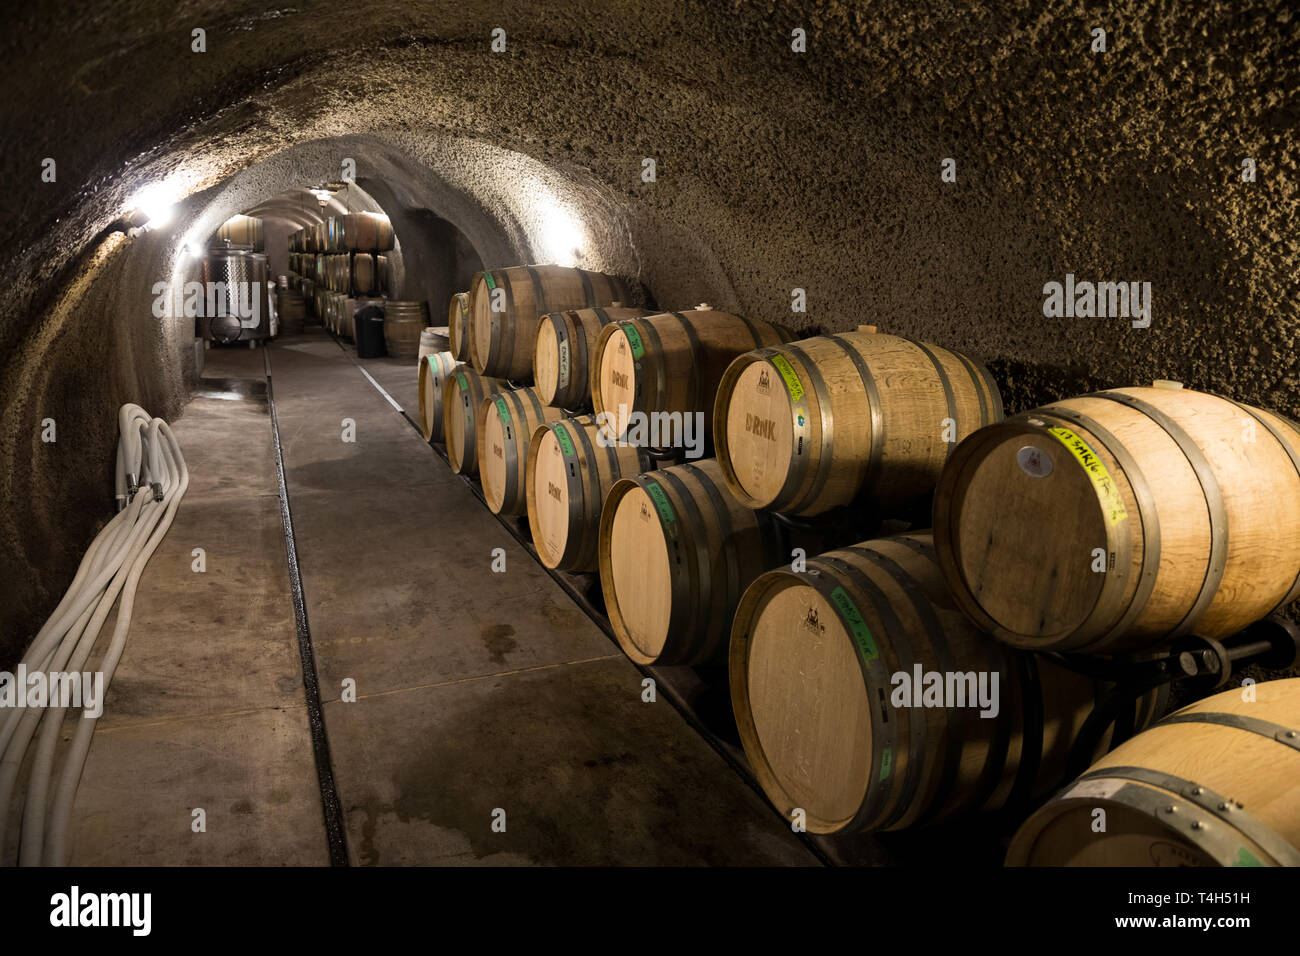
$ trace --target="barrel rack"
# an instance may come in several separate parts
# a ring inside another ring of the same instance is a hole
[[[1049,654],[1056,663],[1109,685],[1073,745],[1063,786],[1089,769],[1092,754],[1109,728],[1113,730],[1112,746],[1133,735],[1137,699],[1163,685],[1181,684],[1194,692],[1222,688],[1234,673],[1254,664],[1272,668],[1287,667],[1300,657],[1300,627],[1277,613],[1222,641],[1188,636],[1163,653],[1104,659],[1079,655]],[[1005,807],[996,813],[906,831],[832,835],[796,834],[823,864],[862,866],[896,865],[942,852],[975,866],[1002,864],[1012,832],[1036,807],[1029,786],[1037,775],[1036,761],[1027,759]],[[790,822],[772,806],[748,765],[731,710],[725,665],[710,667],[644,665],[633,663],[712,749],[735,771],[785,826]],[[771,513],[784,548],[820,541],[825,551],[880,534],[890,534],[929,523],[926,502],[919,499],[900,521],[846,505],[808,519]],[[466,474],[459,477],[493,516],[617,647],[618,641],[606,612],[598,574],[546,568],[535,548],[526,516],[493,515],[478,482]],[[668,466],[679,462],[681,453],[646,449],[645,459]],[[335,334],[327,332],[352,363],[362,368],[355,355]],[[1022,678],[1029,687],[1037,684],[1036,667],[1026,665]],[[420,425],[403,409],[399,412],[424,443]],[[441,444],[426,442],[446,463],[448,454]],[[1041,716],[1037,724],[1026,729],[1029,736],[1042,731]],[[1029,741],[1029,753],[1041,752]]]

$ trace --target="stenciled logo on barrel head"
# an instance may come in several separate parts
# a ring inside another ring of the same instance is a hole
[[[817,634],[823,634],[826,627],[819,622],[818,612],[815,607],[810,607],[800,624],[806,629]]]
[[[610,376],[612,384],[618,388],[627,389],[628,387],[628,376],[624,373],[612,371]]]
[[[766,394],[770,392],[770,376],[766,368],[762,368],[760,371],[757,386],[757,391],[761,393]]]
[[[645,501],[641,501],[640,504],[640,515],[643,520],[649,521],[651,518],[651,514]]]
[[[768,440],[774,440],[775,421],[757,416],[747,412],[746,416],[745,431]]]
[[[548,494],[557,501],[562,501],[561,489],[552,482],[548,482]]]
[[[620,355],[626,353],[627,349],[626,337],[620,336],[617,340],[617,351]]]
[[[493,453],[496,458],[500,459],[504,458],[502,446],[494,443],[493,446]]]

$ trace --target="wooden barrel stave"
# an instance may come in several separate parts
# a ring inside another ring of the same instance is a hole
[[[894,336],[862,331],[807,339],[743,355],[729,367],[719,388],[712,428],[729,489],[752,507],[810,516],[861,500],[885,510],[902,508],[929,495],[956,443],[980,427],[1002,419],[1002,401],[990,374],[974,360],[947,349]]]
[[[458,362],[470,362],[469,343],[469,293],[455,293],[450,300],[448,314],[448,334],[450,342],[450,350]]]
[[[939,486],[934,505],[940,560],[962,608],[998,638],[1024,648],[1116,652],[1168,642],[1188,633],[1224,638],[1295,599],[1300,581],[1300,434],[1281,417],[1201,392],[1135,387],[1071,399],[1031,411],[974,436],[957,451]],[[993,501],[1017,503],[1005,521],[995,520],[987,510]],[[1028,454],[1038,463],[1026,468],[1017,456]]]
[[[545,567],[575,571],[598,571],[598,546],[601,515],[606,496],[616,480],[646,472],[651,462],[637,449],[607,441],[602,445],[593,415],[541,425],[531,439],[527,475],[527,508],[534,544]]]
[[[1011,841],[1007,865],[1205,866],[1300,865],[1300,750],[1300,679],[1290,678],[1229,690],[1188,706],[1108,753],[1025,822]],[[1105,829],[1095,828],[1098,809],[1105,813]]]
[[[403,358],[418,358],[420,334],[428,324],[428,313],[426,304],[421,301],[409,301],[388,299],[384,303],[384,331],[385,345],[389,356]]]
[[[547,312],[619,304],[627,301],[628,291],[622,279],[601,273],[552,265],[514,267],[478,273],[473,277],[469,294],[470,334],[470,353],[472,364],[484,374],[495,375],[522,382],[530,380],[539,317]],[[501,311],[493,311],[493,297],[499,289]]]
[[[706,432],[712,425],[714,404],[719,384],[731,362],[749,350],[779,345],[789,339],[789,333],[777,326],[710,309],[660,314],[614,323],[602,328],[590,363],[592,404],[598,415],[605,414],[620,435],[626,431],[629,412],[658,412],[705,415]]]
[[[591,407],[591,360],[595,353],[601,330],[612,323],[634,319],[650,314],[647,309],[612,306],[547,313],[539,318],[533,362],[534,380],[543,401],[554,406],[569,409],[586,409]]]
[[[731,694],[743,744],[766,795],[783,814],[803,808],[810,831],[821,833],[903,829],[1024,802],[1053,788],[1065,773],[1069,752],[1093,707],[1098,689],[1092,681],[1037,657],[1012,650],[978,631],[953,604],[937,565],[928,533],[873,540],[808,559],[806,571],[778,570],[763,575],[746,592],[735,616],[730,655]],[[900,697],[895,674],[914,676],[918,665],[924,674],[985,676],[987,690],[997,674],[997,715],[985,718],[976,707],[914,706]],[[1142,727],[1163,709],[1163,694],[1151,692],[1135,706],[1135,725]],[[1097,748],[1102,753],[1111,741],[1109,728]]]
[[[620,480],[612,486],[602,509],[598,553],[601,581],[611,625],[626,655],[639,663],[704,665],[725,658],[732,613],[745,587],[766,569],[783,560],[777,531],[769,516],[741,506],[726,494],[716,460],[705,459]]]
[[[451,470],[456,474],[477,475],[478,466],[476,426],[477,420],[483,401],[487,396],[511,388],[505,380],[482,376],[471,367],[462,363],[457,365],[447,376],[443,386],[443,420],[446,451]]]
[[[447,377],[457,364],[449,352],[439,352],[428,355],[419,363],[418,382],[419,402],[418,406],[422,433],[426,441],[440,443],[444,442],[443,419],[443,385]]]
[[[484,398],[479,413],[476,440],[480,483],[490,510],[497,514],[520,515],[527,511],[526,472],[532,435],[546,423],[556,421],[563,417],[561,411],[544,405],[532,387],[497,392]]]

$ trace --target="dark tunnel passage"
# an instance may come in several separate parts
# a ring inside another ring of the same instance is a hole
[[[333,217],[366,212],[388,217],[396,239],[387,264],[394,297],[427,303],[431,326],[445,325],[448,304],[484,271],[543,262],[617,276],[644,291],[636,303],[677,311],[707,306],[808,337],[869,327],[954,350],[988,367],[1009,416],[1083,393],[1168,380],[1300,420],[1300,152],[1300,15],[1284,0],[1238,5],[1127,0],[1110,6],[917,2],[625,0],[298,3],[269,9],[253,0],[210,0],[182,6],[139,0],[122,4],[32,4],[10,12],[5,28],[4,192],[0,205],[0,572],[0,668],[13,668],[67,588],[87,547],[111,516],[117,407],[130,401],[169,421],[197,417],[189,403],[204,389],[192,325],[152,309],[160,290],[195,277],[203,248],[222,224],[239,213],[263,220],[271,278],[289,273],[290,236]],[[1149,322],[1046,314],[1045,283],[1080,280],[1148,283]],[[398,827],[411,825],[407,807],[369,805],[352,855],[361,862],[404,861]],[[500,664],[528,638],[484,617],[474,634]],[[550,632],[588,626],[569,604],[546,598]],[[337,350],[292,356],[284,381],[340,359]],[[264,436],[252,432],[210,467],[233,470]],[[372,586],[412,587],[396,569],[355,569]],[[382,474],[357,472],[357,498],[383,499]],[[463,824],[433,798],[411,815]],[[409,400],[362,368],[394,407]],[[483,858],[493,853],[477,843],[445,852]],[[328,484],[302,472],[303,498]],[[320,398],[281,398],[296,415]],[[221,370],[234,350],[212,349],[207,358]],[[1095,27],[1107,29],[1105,53],[1090,48]],[[142,195],[166,212],[148,223]],[[554,586],[539,569],[528,593]],[[546,855],[537,844],[503,861]],[[422,759],[451,759],[432,742]],[[310,190],[337,185],[323,202]]]

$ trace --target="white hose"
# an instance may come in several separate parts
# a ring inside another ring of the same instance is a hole
[[[81,673],[95,646],[102,626],[120,597],[113,635],[101,664],[102,694],[106,693],[129,633],[135,592],[146,564],[167,532],[189,484],[189,473],[179,446],[168,425],[131,403],[118,410],[119,433],[115,473],[115,491],[119,509],[90,545],[65,596],[33,640],[22,660],[28,673]],[[4,833],[16,781],[34,738],[38,740],[23,807],[19,862],[24,865],[67,863],[69,825],[76,793],[98,718],[82,713],[52,792],[56,751],[67,708],[50,700],[44,708],[16,708],[0,715],[0,847],[4,846]],[[28,688],[15,686],[17,693],[25,695]]]

